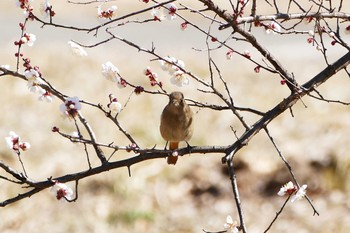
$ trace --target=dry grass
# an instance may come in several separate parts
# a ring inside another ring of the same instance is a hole
[[[202,232],[202,229],[216,231],[221,230],[227,214],[237,218],[226,168],[220,164],[221,155],[192,155],[181,158],[175,167],[169,166],[162,160],[148,161],[131,167],[133,177],[129,177],[126,169],[115,170],[80,181],[79,201],[70,204],[57,202],[48,191],[1,209],[0,231],[6,233],[33,232],[154,232]],[[321,216],[312,216],[312,210],[305,200],[288,206],[270,232],[333,232],[346,233],[350,227],[349,200],[350,188],[348,171],[350,166],[348,154],[349,149],[348,136],[350,127],[348,107],[320,102],[305,97],[306,109],[300,102],[293,108],[294,118],[286,112],[270,124],[270,131],[283,152],[290,161],[300,181],[309,185],[309,193]],[[158,72],[168,91],[176,90],[167,79],[167,75],[160,70],[157,62],[149,62],[150,58],[118,42],[113,43],[88,51],[90,57],[82,59],[71,56],[66,44],[67,40],[75,39],[91,45],[98,40],[92,38],[85,40],[83,35],[47,27],[43,30],[33,23],[27,29],[39,35],[37,43],[33,48],[25,48],[24,53],[31,58],[33,64],[40,66],[45,77],[58,89],[66,94],[97,103],[107,104],[109,92],[115,94],[123,104],[128,99],[131,89],[119,90],[100,75],[100,65],[109,60],[118,66],[123,76],[134,83],[149,87],[146,78],[142,74],[144,68],[149,65]],[[11,129],[15,131],[32,144],[32,149],[22,156],[30,177],[40,180],[86,169],[87,165],[82,146],[69,143],[50,131],[52,126],[57,126],[68,133],[74,130],[73,123],[62,119],[58,109],[59,103],[57,99],[51,104],[38,102],[34,94],[29,93],[25,82],[9,77],[0,77],[2,111],[0,136],[4,138]],[[280,184],[289,180],[288,173],[271,144],[261,132],[237,156],[237,174],[249,232],[261,232],[269,223],[285,199],[275,196]],[[228,81],[237,105],[255,107],[261,110],[268,110],[288,94],[286,88],[280,85],[278,79],[264,72],[255,75],[252,65],[236,57],[231,61],[225,61],[225,50],[212,55],[220,62],[223,75]],[[190,30],[181,33],[176,24],[167,27],[153,29],[149,26],[142,37],[134,37],[139,27],[133,25],[134,30],[120,32],[124,35],[149,47],[151,35],[157,34],[164,43],[156,43],[157,51],[165,55],[173,55],[185,61],[187,67],[203,78],[209,78],[204,53],[187,50],[193,46],[203,48],[205,44],[196,44],[197,37],[192,35]],[[133,134],[142,147],[164,146],[158,130],[160,112],[168,100],[164,97],[143,94],[132,99],[120,116],[120,121],[129,132]],[[306,81],[324,67],[313,48],[305,44],[304,39],[288,41],[287,47],[284,38],[275,35],[273,45],[267,44],[272,51],[301,82]],[[230,124],[241,133],[237,120],[230,113],[199,110],[196,115],[195,132],[191,145],[225,145],[234,141],[234,135],[229,128]],[[9,11],[0,16],[1,35],[2,52],[0,56],[0,64],[9,64],[15,68],[14,57],[15,48],[12,44],[19,32],[17,25],[20,20],[11,14],[18,14],[19,10],[2,2]],[[113,141],[123,146],[129,143],[102,114],[84,105],[83,114],[95,130],[98,140],[105,143]],[[348,87],[350,81],[345,75],[339,74],[320,88],[323,94],[330,98],[350,101]],[[217,102],[212,97],[196,91],[197,86],[194,82],[183,90],[188,98],[204,101]],[[1,180],[0,201],[23,191]],[[3,143],[0,149],[1,158],[15,168],[20,169],[19,163]],[[96,10],[85,7],[85,11],[75,13],[86,26],[95,23],[87,18],[92,16]],[[332,59],[343,54],[335,48],[330,53]],[[113,158],[118,159],[129,155],[121,152]],[[247,122],[252,123],[257,119],[246,115]],[[262,34],[260,40],[267,41],[272,38]],[[304,50],[302,54],[295,54],[296,48]],[[92,163],[98,164],[91,151]],[[57,19],[63,20],[63,15],[58,14]],[[169,42],[175,37],[177,42]],[[301,58],[309,63],[300,62]]]

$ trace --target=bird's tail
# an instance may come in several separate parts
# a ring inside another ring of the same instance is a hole
[[[178,156],[168,156],[167,158],[167,162],[168,164],[172,164],[175,165],[178,159]],[[178,149],[179,145],[179,142],[170,142],[169,144],[169,148],[170,150],[174,150]]]

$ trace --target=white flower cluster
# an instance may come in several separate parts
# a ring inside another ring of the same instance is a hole
[[[80,102],[79,98],[75,96],[76,97],[67,97],[65,101],[65,102],[60,105],[60,110],[64,117],[73,118],[77,115],[79,110],[81,110],[82,107]]]
[[[107,106],[113,115],[117,114],[121,112],[122,107],[121,103],[119,103],[117,99],[114,95],[110,94],[109,96],[110,102]]]
[[[116,17],[117,15],[116,10],[118,9],[117,6],[114,5],[110,7],[105,10],[102,9],[102,5],[99,5],[97,8],[97,15],[99,19],[108,19],[110,20]]]
[[[153,8],[151,14],[154,18],[154,20],[158,21],[162,21],[166,19],[168,20],[172,20],[176,19],[176,12],[177,8],[175,4],[171,3],[167,4],[165,4],[165,5],[161,7]]]
[[[48,91],[42,88],[40,85],[44,85],[46,83],[42,80],[41,75],[36,67],[26,70],[25,69],[24,75],[27,79],[27,85],[30,91],[31,92],[40,94],[38,99],[41,101],[44,101],[50,103],[52,102],[53,94]]]
[[[183,70],[185,67],[185,66],[184,62],[173,57],[167,56],[168,57],[164,57],[160,62],[161,63],[161,67],[164,71],[168,71],[171,76],[170,82],[175,85],[179,87],[181,87],[185,86],[189,84],[189,78],[187,77],[186,76]]]
[[[301,200],[306,194],[307,185],[306,184],[302,185],[299,189],[290,181],[289,182],[282,186],[277,194],[280,196],[284,196],[287,195],[291,196],[291,201],[292,203],[296,201]]]
[[[18,154],[20,153],[20,150],[25,151],[29,149],[31,147],[29,143],[27,142],[21,142],[20,138],[15,132],[11,131],[10,130],[8,138],[7,136],[6,138],[5,136],[5,140],[8,147]]]
[[[126,83],[124,79],[120,77],[119,69],[115,66],[109,61],[103,64],[102,65],[102,74],[106,79],[115,83],[116,83],[119,88],[124,88],[126,85]]]

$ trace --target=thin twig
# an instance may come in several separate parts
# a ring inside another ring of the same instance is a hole
[[[93,144],[92,144],[95,150],[96,154],[100,160],[102,164],[107,162],[107,161],[102,150],[101,149],[95,142],[96,142],[96,137],[94,132],[91,127],[87,121],[83,116],[81,112],[78,112],[79,119],[81,123],[85,126],[85,128],[87,131]]]
[[[19,152],[17,153],[18,157],[18,158],[20,162],[25,176],[28,177],[27,173],[25,169],[24,164],[22,160]]]
[[[264,233],[268,232],[271,228],[272,226],[278,218],[282,212],[284,208],[288,202],[291,196],[290,194],[283,204],[278,212],[276,212],[276,214],[274,218],[271,222],[270,224],[264,232]]]
[[[300,184],[299,184],[293,171],[291,166],[282,153],[275,142],[273,138],[270,134],[267,128],[268,127],[264,127],[264,129],[269,138],[279,155],[282,160],[285,164],[289,171],[294,182],[297,186],[299,188],[300,188]],[[314,213],[315,214],[319,215],[319,214],[314,205],[310,199],[306,194],[305,196],[306,198],[309,203],[313,209]]]
[[[240,229],[242,229],[243,233],[246,233],[247,231],[245,224],[245,221],[242,207],[239,193],[236,175],[234,169],[233,162],[233,158],[229,160],[228,159],[227,164],[230,178],[235,201],[240,221]]]

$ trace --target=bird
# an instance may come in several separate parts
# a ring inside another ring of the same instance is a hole
[[[160,133],[164,140],[169,141],[169,150],[177,150],[179,146],[179,142],[184,141],[188,144],[187,140],[190,140],[193,134],[193,112],[186,102],[183,93],[178,91],[174,91],[169,96],[169,101],[162,112],[161,116],[160,125]],[[175,165],[177,161],[178,157],[171,155],[167,157],[167,163]]]

